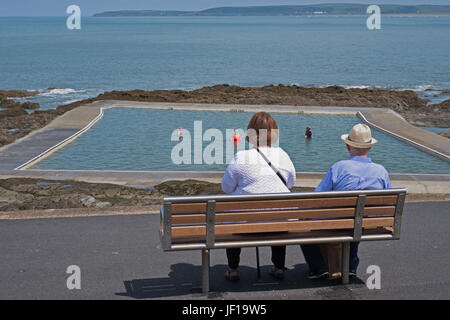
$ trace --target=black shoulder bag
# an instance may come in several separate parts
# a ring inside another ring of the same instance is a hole
[[[279,171],[271,162],[259,149],[260,148],[256,148],[257,151],[268,164],[276,174],[281,180],[286,187],[287,187],[287,183],[286,181]]]

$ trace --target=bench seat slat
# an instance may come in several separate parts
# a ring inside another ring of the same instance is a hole
[[[354,217],[355,213],[355,208],[334,208],[330,209],[316,209],[294,210],[261,211],[250,212],[216,213],[216,222],[255,221],[294,219],[319,218],[335,218]],[[192,224],[205,223],[206,218],[205,214],[191,214],[189,215],[174,215],[172,218],[173,225],[182,224]],[[393,216],[395,213],[395,206],[379,206],[377,207],[369,207],[365,208],[364,216]]]
[[[344,197],[342,198],[329,198],[323,199],[319,198],[313,199],[302,199],[280,200],[268,200],[252,201],[230,202],[225,202],[217,203],[217,210],[220,211],[235,210],[256,209],[279,208],[290,208],[297,207],[299,208],[316,207],[326,208],[331,207],[345,207],[352,206],[356,205],[357,197]]]
[[[365,205],[367,206],[380,205],[397,205],[398,195],[391,195],[389,196],[367,196]]]
[[[276,208],[290,208],[295,207],[302,208],[306,208],[310,207],[315,208],[324,208],[343,207],[356,206],[357,202],[357,197],[337,197],[335,198],[324,198],[302,199],[276,200],[265,200],[218,202],[216,204],[216,208],[217,212],[233,210],[257,209]],[[199,213],[206,212],[206,202],[200,203],[172,204],[172,214],[183,213]],[[387,196],[368,196],[366,199],[366,206],[375,205],[395,205],[397,201],[397,195],[391,195]]]
[[[300,232],[282,232],[258,234],[243,234],[221,235],[216,236],[216,242],[250,241],[263,239],[268,241],[273,240],[286,240],[300,238],[314,238],[335,237],[346,236],[353,237],[353,230],[320,230],[322,231]],[[190,237],[180,237],[173,240],[173,244],[179,244],[204,243],[206,239],[202,236],[194,236]],[[387,234],[392,235],[393,229],[389,227],[385,228],[364,229],[361,235],[380,235]]]
[[[302,221],[253,223],[231,224],[216,225],[215,230],[215,235],[223,235],[241,233],[281,232],[306,232],[314,230],[350,229],[354,228],[354,219],[342,219],[338,220],[322,220]],[[206,226],[181,226],[179,227],[172,227],[172,238],[183,237],[202,236],[206,236]],[[368,218],[363,220],[363,228],[391,227],[395,221],[393,217],[387,218]]]

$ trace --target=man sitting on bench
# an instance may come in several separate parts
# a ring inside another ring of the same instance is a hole
[[[383,166],[372,162],[367,155],[373,145],[378,141],[372,137],[370,128],[364,124],[357,124],[352,129],[349,134],[342,135],[341,138],[346,144],[347,149],[350,155],[350,159],[336,162],[329,170],[321,182],[315,190],[316,192],[346,190],[375,190],[392,188],[388,173]],[[327,277],[328,273],[324,258],[322,257],[319,245],[301,245],[304,256],[310,270],[309,279],[317,279]],[[358,253],[359,242],[351,242],[350,249],[349,276],[355,276],[359,262]]]

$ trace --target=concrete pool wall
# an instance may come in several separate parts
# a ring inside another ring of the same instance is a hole
[[[404,120],[401,116],[389,109],[370,108],[334,107],[316,107],[265,105],[233,105],[170,103],[155,103],[124,101],[99,101],[81,106],[62,115],[43,128],[34,132],[10,145],[0,148],[0,173],[1,177],[12,176],[27,176],[54,179],[58,177],[62,179],[75,179],[83,177],[90,181],[109,181],[114,183],[114,177],[118,177],[116,183],[131,184],[136,181],[135,176],[145,176],[144,183],[156,183],[172,179],[196,179],[217,181],[219,172],[182,172],[148,171],[144,172],[122,171],[56,170],[43,170],[29,169],[34,165],[68,144],[87,131],[103,117],[103,110],[111,108],[133,108],[233,112],[253,112],[263,111],[277,113],[306,114],[347,115],[357,116],[370,125],[412,145],[421,150],[450,162],[450,140],[411,125]],[[405,182],[417,191],[428,192],[449,192],[450,174],[438,175],[394,175],[394,180]],[[298,173],[302,186],[315,186],[324,174],[318,173]],[[418,181],[435,181],[422,186]],[[434,184],[436,188],[429,188]]]

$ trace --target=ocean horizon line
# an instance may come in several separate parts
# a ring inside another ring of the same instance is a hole
[[[367,14],[314,14],[292,15],[206,15],[166,16],[162,15],[148,16],[99,16],[94,14],[92,15],[87,15],[81,18],[116,18],[114,19],[123,18],[131,18],[135,19],[150,18],[209,18],[214,17],[229,18],[233,17],[234,18],[262,17],[263,18],[272,17],[283,18],[318,17],[363,17],[367,16]],[[384,17],[450,17],[450,13],[448,14],[383,14]],[[52,15],[28,15],[24,16],[8,15],[0,15],[0,18],[62,18],[66,19],[67,15],[56,16]]]

